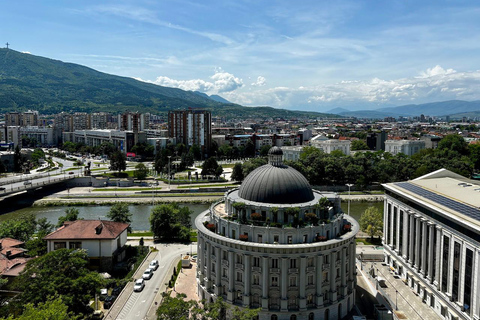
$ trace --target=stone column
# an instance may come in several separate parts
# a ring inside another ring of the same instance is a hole
[[[268,299],[269,279],[269,272],[268,257],[262,257],[262,310],[268,310]]]
[[[221,249],[222,248],[218,247],[216,249],[215,247],[216,255],[216,265],[215,263],[216,268],[215,272],[216,276],[215,283],[215,293],[217,296],[221,294],[221,269],[222,271],[221,264]]]
[[[432,222],[430,225],[429,223],[429,240],[428,238],[429,243],[428,262],[428,274],[427,278],[432,284],[433,280],[433,276],[434,252],[435,248],[434,247],[434,234],[435,226]]]
[[[229,280],[227,296],[227,300],[229,303],[233,303],[234,299],[234,287],[235,277],[234,252],[229,250],[228,254],[229,266],[229,277],[228,282]]]
[[[319,254],[316,258],[316,303],[317,307],[323,306],[323,298],[324,300],[322,288],[323,278],[323,262],[324,256],[323,254]]]
[[[245,308],[250,306],[250,300],[251,280],[251,257],[249,254],[245,254],[244,257],[244,298],[243,300]]]
[[[449,297],[452,297],[453,279],[453,275],[454,255],[454,241],[455,243],[453,236],[449,235],[449,260],[448,279],[448,288],[447,292]]]
[[[396,222],[397,227],[394,231],[396,234],[396,245],[395,243],[396,249],[395,247],[397,254],[401,251],[400,244],[400,223],[401,225],[400,216],[400,208],[397,208]]]
[[[206,255],[207,259],[205,259],[206,271],[206,275],[207,281],[206,286],[208,291],[210,291],[212,287],[213,284],[212,281],[211,273],[212,269],[211,261],[212,253],[212,248],[210,242],[206,243],[206,248],[207,250]]]
[[[204,240],[201,236],[198,240],[197,250],[198,258],[198,262],[197,266],[198,270],[197,273],[197,277],[200,278],[201,282],[203,282],[202,279],[204,276]]]
[[[427,237],[427,220],[423,219],[422,218],[421,225],[422,223],[422,227],[421,252],[422,257],[421,266],[421,273],[425,278],[426,274],[427,268],[426,269],[427,261],[427,248],[426,244],[428,240]]]
[[[440,237],[440,243],[439,241],[440,249],[439,254],[440,254],[437,260],[439,261],[438,264],[438,275],[437,279],[438,283],[437,288],[440,292],[441,291],[442,285],[443,262],[443,253],[444,249],[443,234],[443,229],[439,227],[437,235],[441,236]]]
[[[331,295],[330,299],[332,303],[337,300],[336,280],[336,266],[337,252],[333,251],[330,256],[331,257],[330,264],[330,295]]]
[[[300,258],[299,280],[299,306],[300,310],[306,310],[306,296],[305,292],[306,282],[306,256],[305,258],[304,256]]]
[[[408,214],[405,210],[401,210],[403,211],[403,219],[402,224],[403,228],[402,241],[402,254],[404,261],[407,261],[407,252],[409,249],[409,242],[408,231],[409,227],[408,222]]]
[[[435,247],[436,253],[435,251],[436,257],[435,262],[436,266],[435,271],[435,278],[434,283],[438,289],[436,290],[440,290],[440,286],[441,264],[443,254],[442,253],[442,245],[441,241],[442,239],[441,235],[442,233],[442,229],[440,226],[436,226],[436,249]]]
[[[385,198],[384,205],[384,214],[383,239],[384,243],[388,245],[388,227],[387,229],[389,218],[388,205],[389,201],[386,199]]]
[[[288,283],[288,276],[287,278],[288,272],[288,258],[281,258],[281,277],[280,281],[281,287],[281,311],[287,311],[288,307],[287,287]]]
[[[356,248],[354,240],[353,239],[349,246],[350,253],[349,254],[349,261],[350,265],[349,272],[349,281],[354,281],[355,279],[356,263],[355,259],[356,259]]]
[[[414,261],[413,256],[415,248],[414,249],[415,225],[415,219],[414,214],[410,213],[409,214],[410,219],[409,230],[409,254],[408,261],[411,266],[415,265],[414,264]]]
[[[392,210],[390,215],[389,216],[389,243],[392,249],[393,248],[394,248],[396,244],[393,240],[394,238],[394,232],[396,232],[396,230],[394,230],[394,223],[395,217],[394,213],[395,211],[395,207],[396,206],[392,205]]]
[[[346,279],[346,257],[347,247],[343,247],[341,251],[340,250],[341,257],[340,268],[341,276],[340,274],[341,280],[341,294],[344,298],[347,294]]]
[[[420,217],[418,216],[419,217],[416,216],[415,222],[416,226],[415,236],[416,238],[415,245],[415,249],[414,268],[416,268],[418,271],[420,267],[419,260],[420,262],[419,256],[420,258],[420,244],[421,246],[420,240],[421,242],[420,235]]]

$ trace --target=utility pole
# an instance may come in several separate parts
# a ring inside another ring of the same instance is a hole
[[[7,49],[9,49],[9,45],[10,45],[7,41],[6,45]]]

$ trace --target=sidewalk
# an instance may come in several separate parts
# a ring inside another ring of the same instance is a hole
[[[421,298],[414,293],[409,286],[404,283],[402,279],[393,273],[388,266],[383,264],[380,262],[363,262],[363,270],[367,275],[366,277],[370,282],[379,292],[379,293],[384,295],[386,300],[390,302],[392,310],[395,310],[396,304],[399,311],[403,312],[409,320],[441,320],[442,318],[435,313],[427,304],[423,303]],[[380,276],[385,279],[385,287],[380,287],[375,279],[369,276],[369,271],[373,268],[376,277]]]
[[[175,289],[176,296],[182,293],[187,296],[185,300],[193,300],[200,301],[197,293],[197,289],[196,274],[197,266],[196,262],[191,262],[191,268],[182,268],[181,272],[177,278],[174,289]]]

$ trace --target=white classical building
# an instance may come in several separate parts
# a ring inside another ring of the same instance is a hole
[[[320,135],[315,137],[310,141],[310,145],[320,149],[329,154],[333,151],[338,150],[342,151],[345,155],[350,155],[350,147],[351,143],[350,140],[329,139],[325,139],[324,136]]]
[[[282,150],[278,147],[272,147],[269,153],[269,163],[251,172],[239,188],[227,192],[223,200],[212,205],[210,209],[197,217],[195,223],[198,230],[198,252],[197,279],[199,297],[208,301],[221,297],[228,303],[246,308],[260,308],[259,320],[341,319],[354,307],[356,282],[355,259],[355,236],[359,229],[358,222],[341,211],[339,198],[336,194],[313,191],[304,176],[294,169],[282,164]]]
[[[385,151],[390,153],[394,155],[401,153],[410,156],[416,153],[425,148],[425,140],[385,140]]]
[[[447,170],[442,169],[411,181],[383,184],[386,191],[384,218],[384,249],[386,261],[397,274],[430,306],[441,316],[450,320],[457,319],[476,320],[480,319],[480,187],[479,181],[470,180]]]
[[[283,152],[283,160],[294,161],[295,161],[299,160],[301,152],[303,151],[303,146],[283,146],[281,148]]]

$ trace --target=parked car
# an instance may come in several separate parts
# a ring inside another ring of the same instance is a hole
[[[69,172],[70,176],[71,175],[75,173],[72,171]]]
[[[120,286],[113,288],[112,293],[112,295],[118,296],[118,294],[119,296],[122,290],[123,290],[123,286]]]
[[[149,265],[149,268],[155,270],[157,270],[159,265],[158,261],[156,260],[152,260]]]
[[[24,185],[30,185],[33,183],[30,181],[26,181],[25,180]]]
[[[141,279],[136,280],[134,286],[134,290],[135,292],[139,292],[142,291],[145,286],[145,282],[143,278]]]
[[[143,279],[148,280],[153,276],[153,270],[149,268],[147,268],[144,272],[142,276]]]
[[[4,187],[0,187],[0,191],[5,191],[7,189]]]
[[[117,296],[109,296],[105,298],[104,305],[103,304],[104,309],[108,309],[112,306],[114,301],[115,301],[116,297]]]

